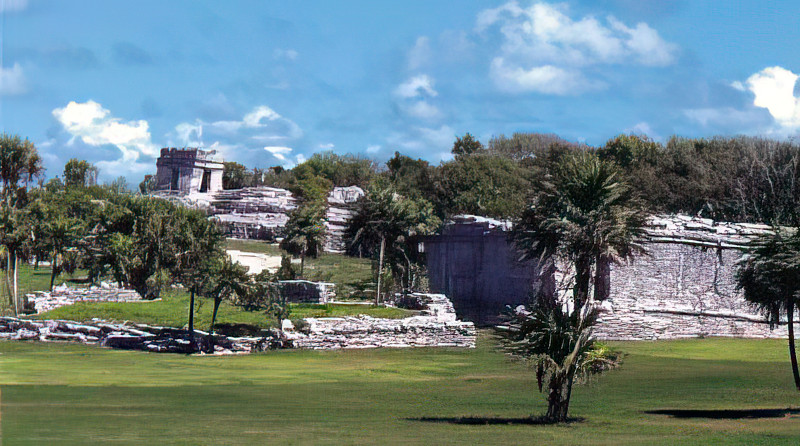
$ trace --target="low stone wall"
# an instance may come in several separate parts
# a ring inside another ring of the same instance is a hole
[[[123,302],[142,301],[141,297],[136,291],[117,287],[103,283],[101,287],[79,288],[73,288],[65,286],[55,287],[52,292],[38,291],[34,293],[26,295],[27,301],[33,304],[36,313],[43,313],[59,307],[71,305],[77,302],[89,301],[92,302]]]
[[[315,282],[304,280],[282,280],[277,283],[281,294],[288,302],[297,303],[315,303],[324,304],[333,301],[336,296],[334,283],[322,282]]]
[[[427,305],[420,315],[402,319],[382,319],[365,316],[337,318],[305,318],[308,327],[304,331],[287,334],[296,348],[319,349],[346,349],[388,347],[458,347],[475,348],[476,332],[474,324],[457,320],[453,305],[446,296],[439,294],[413,294]]]
[[[99,321],[87,323],[59,320],[31,320],[6,317],[0,318],[0,340],[32,340],[46,342],[63,341],[97,345],[114,348],[174,353],[184,353],[243,354],[280,348],[328,349],[394,347],[475,347],[476,333],[473,323],[457,321],[451,302],[444,295],[416,295],[428,305],[421,315],[402,319],[382,319],[365,316],[341,318],[306,318],[307,329],[302,332],[272,330],[267,336],[238,338],[213,335],[213,349],[207,332],[195,331],[195,343],[190,341],[186,330],[166,327],[156,327],[137,324],[116,324]]]

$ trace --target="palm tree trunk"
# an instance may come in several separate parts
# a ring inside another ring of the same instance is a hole
[[[793,296],[790,296],[787,300],[787,314],[789,349],[790,358],[795,384],[798,390],[800,391],[800,372],[798,369],[797,355],[796,355],[794,331],[794,313]]]
[[[19,314],[19,309],[18,286],[18,259],[15,251],[13,254],[14,260],[13,265],[14,269],[13,274],[13,290],[15,310],[15,315],[18,316]]]
[[[194,340],[194,317],[195,295],[195,291],[193,286],[190,290],[190,300],[188,316],[188,325],[190,341],[193,342]]]
[[[57,275],[57,257],[54,255],[52,259],[51,265],[50,286],[49,290],[52,292],[54,286],[54,282]]]
[[[14,300],[13,296],[11,276],[12,272],[11,263],[11,255],[9,250],[7,253],[7,264],[5,274],[5,280],[6,290],[8,294],[9,299],[9,303],[12,307],[14,304]]]
[[[591,279],[591,257],[583,256],[585,257],[579,257],[576,261],[576,273],[574,293],[574,311],[579,312],[588,300],[589,294],[589,287]]]
[[[382,271],[384,256],[385,242],[385,238],[383,235],[381,238],[380,252],[379,256],[378,275],[377,282],[376,299],[375,304],[376,306],[380,305],[381,285]]]
[[[222,300],[222,299],[218,297],[214,299],[214,309],[213,307],[212,317],[209,329],[209,333],[208,337],[209,343],[209,352],[214,352],[214,337],[213,339],[215,321],[217,316],[218,310]]]
[[[299,277],[302,278],[303,278],[304,265],[305,257],[305,251],[304,251],[302,252],[301,253],[301,261]]]

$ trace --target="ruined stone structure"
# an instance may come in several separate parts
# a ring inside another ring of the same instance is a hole
[[[595,331],[597,336],[604,339],[667,339],[708,336],[753,337],[786,337],[786,325],[771,329],[764,316],[744,300],[735,283],[736,270],[747,246],[759,235],[770,230],[766,225],[723,223],[685,216],[655,216],[649,220],[644,241],[648,253],[622,265],[612,265],[609,274],[610,294],[605,301],[596,303],[602,310],[599,324]],[[507,237],[508,224],[463,215],[453,220],[440,235],[425,241],[432,290],[448,293],[460,315],[477,323],[491,323],[506,305],[515,306],[528,300],[538,273],[532,265],[518,265]],[[562,267],[556,276],[569,277],[571,272]],[[569,300],[569,292],[563,297]]]
[[[424,240],[424,249],[427,259],[430,288],[432,292],[445,294],[451,299],[460,318],[484,325],[496,323],[507,305],[515,306],[528,302],[532,285],[538,273],[534,262],[518,263],[518,256],[508,239],[510,223],[474,216],[455,216],[452,222],[444,227],[441,234]]]
[[[302,330],[283,332],[273,330],[258,337],[232,337],[213,335],[213,349],[207,333],[195,329],[194,343],[190,341],[185,329],[149,326],[140,324],[119,324],[95,320],[90,323],[56,320],[30,320],[7,317],[0,317],[0,340],[55,342],[74,342],[115,348],[167,353],[191,353],[206,352],[220,355],[243,354],[275,348],[340,349],[344,348],[457,347],[475,348],[476,332],[473,323],[457,321],[451,302],[444,295],[415,295],[426,305],[419,315],[401,319],[383,319],[364,316],[340,318],[308,318]]]
[[[206,151],[195,148],[184,149],[170,148],[162,148],[160,156],[157,161],[157,173],[156,178],[157,190],[164,191],[170,191],[189,194],[194,193],[212,193],[222,190],[222,177],[224,166],[222,162],[214,159],[215,151]]]
[[[26,299],[28,303],[33,305],[36,313],[41,313],[64,306],[71,305],[78,302],[127,302],[142,301],[141,297],[136,291],[117,287],[103,282],[101,287],[79,288],[72,288],[65,285],[56,287],[51,291],[39,291],[26,295]]]

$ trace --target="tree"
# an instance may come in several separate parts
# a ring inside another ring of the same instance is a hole
[[[764,236],[756,242],[737,274],[738,287],[742,290],[746,300],[753,303],[766,314],[771,325],[779,324],[783,315],[787,318],[789,354],[796,389],[800,390],[800,377],[795,346],[794,323],[795,311],[800,301],[800,233],[796,230],[790,234],[781,229],[776,229],[773,234]]]
[[[222,181],[223,189],[240,189],[246,185],[250,185],[252,181],[251,175],[244,165],[234,162],[224,162],[224,167]]]
[[[544,392],[546,382],[548,408],[544,418],[547,422],[567,422],[572,389],[576,380],[615,367],[617,362],[615,355],[604,346],[596,344],[592,337],[592,327],[596,324],[597,316],[596,310],[591,309],[583,314],[579,310],[568,313],[562,310],[562,306],[536,307],[531,311],[519,309],[513,313],[508,325],[498,327],[505,350],[513,356],[530,361],[535,368],[539,392]]]
[[[145,175],[144,179],[139,185],[139,190],[142,195],[147,195],[156,190],[157,186],[157,181],[155,175]]]
[[[589,292],[594,270],[595,300],[602,300],[608,296],[608,275],[610,264],[631,258],[635,254],[645,252],[639,241],[646,216],[643,207],[621,178],[615,166],[591,153],[578,153],[566,156],[548,179],[541,181],[537,193],[515,228],[514,236],[517,247],[526,258],[539,259],[543,270],[547,274],[553,270],[553,261],[558,256],[574,265],[575,276],[573,292],[574,304],[577,312],[589,299]]]
[[[74,158],[71,158],[65,165],[63,175],[64,181],[67,186],[76,186],[87,187],[97,184],[97,178],[99,171],[97,167],[87,161]]]
[[[399,195],[390,187],[375,185],[357,202],[355,211],[345,231],[345,239],[349,241],[349,250],[351,254],[365,254],[377,257],[377,279],[376,306],[381,302],[381,283],[385,259],[388,259],[392,269],[401,275],[402,281],[407,288],[411,282],[411,266],[414,262],[412,250],[417,246],[413,241],[415,237],[433,232],[441,222],[434,214],[431,204],[423,200],[412,200]]]
[[[74,247],[79,236],[80,230],[80,223],[78,220],[61,215],[55,215],[50,217],[44,226],[44,241],[46,248],[49,252],[49,256],[51,260],[51,267],[50,290],[52,291],[54,285],[55,279],[61,272],[68,263],[65,258],[68,249]]]
[[[26,205],[27,185],[44,172],[41,159],[33,143],[27,139],[23,141],[19,136],[3,133],[0,137],[0,205],[0,225],[4,226],[0,232],[0,243],[5,248],[7,260],[6,276],[7,280],[7,288],[10,298],[13,302],[16,314],[19,306],[17,260],[21,249],[29,238],[29,233],[24,226],[24,220],[20,210]]]
[[[483,145],[469,133],[467,133],[462,137],[457,137],[455,142],[451,151],[456,157],[462,156],[466,156],[482,152],[484,149]]]
[[[285,235],[280,244],[280,248],[291,254],[300,256],[301,260],[299,275],[303,277],[305,258],[309,257],[316,258],[323,250],[326,238],[326,228],[325,221],[327,208],[324,202],[316,202],[303,203],[289,213],[289,219],[284,229]]]
[[[247,294],[250,279],[247,273],[247,268],[238,263],[233,263],[229,257],[225,258],[217,262],[209,272],[208,285],[205,295],[213,300],[214,304],[211,322],[209,328],[209,333],[213,335],[215,323],[219,308],[223,300],[228,300],[237,295],[243,296]]]

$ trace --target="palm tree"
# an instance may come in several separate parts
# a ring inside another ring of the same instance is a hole
[[[646,217],[643,207],[622,179],[615,165],[599,159],[594,153],[582,152],[568,155],[558,164],[553,173],[542,180],[530,206],[525,210],[515,229],[514,236],[517,247],[525,258],[538,259],[545,276],[555,271],[554,258],[561,258],[571,263],[575,270],[573,294],[575,308],[580,309],[589,299],[590,285],[594,278],[596,300],[607,298],[608,288],[608,270],[610,264],[629,259],[635,254],[644,252],[644,248],[638,242]]]
[[[561,306],[546,308],[539,308],[533,311],[518,311],[513,314],[509,324],[498,328],[506,351],[512,355],[532,362],[535,369],[539,391],[544,392],[546,382],[548,408],[544,419],[549,422],[567,422],[572,388],[576,380],[588,375],[602,372],[616,366],[616,356],[606,348],[595,343],[592,337],[592,328],[596,322],[597,313],[595,309],[591,309],[587,312],[574,311],[570,314],[562,310]]]
[[[326,227],[325,223],[326,211],[326,202],[312,201],[302,204],[290,212],[288,221],[285,227],[285,236],[280,245],[282,249],[293,255],[299,255],[301,260],[299,276],[303,277],[305,259],[307,256],[315,258],[323,251],[326,237]]]
[[[345,237],[349,242],[349,250],[352,255],[365,253],[378,256],[376,306],[381,302],[381,280],[383,276],[383,267],[388,253],[389,262],[393,269],[401,272],[406,285],[410,282],[411,264],[411,243],[414,236],[432,233],[441,221],[433,214],[432,207],[427,201],[410,199],[397,194],[392,187],[372,187],[357,203],[356,209],[345,231]]]
[[[44,226],[45,246],[48,248],[51,261],[51,269],[50,290],[52,291],[54,285],[55,279],[60,273],[63,268],[65,254],[68,248],[73,246],[79,234],[80,224],[76,219],[66,217],[61,214],[47,221]]]
[[[778,228],[773,234],[766,235],[756,241],[752,250],[737,273],[738,286],[743,292],[745,299],[759,308],[766,314],[771,325],[780,323],[781,316],[785,315],[787,320],[789,353],[795,385],[800,391],[800,373],[796,355],[794,331],[794,314],[799,302],[800,280],[800,231],[796,230],[790,234]]]

